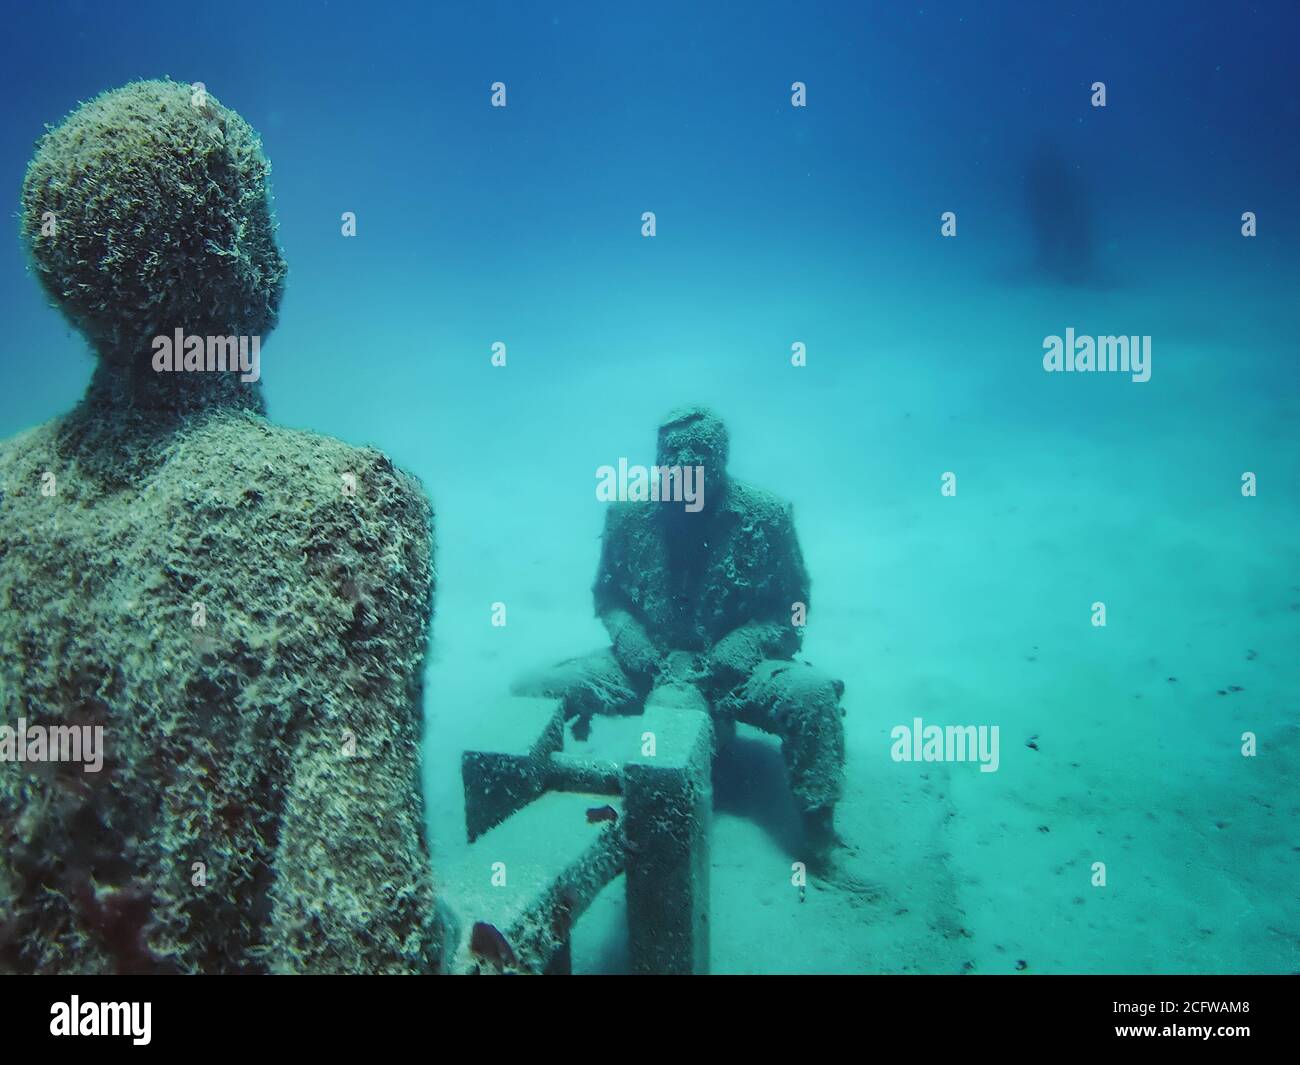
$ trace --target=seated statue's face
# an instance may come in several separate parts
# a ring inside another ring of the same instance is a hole
[[[704,440],[687,430],[670,430],[660,437],[656,462],[660,467],[689,467],[700,466],[704,468],[706,478],[713,478],[725,472],[725,456],[721,456]]]
[[[659,429],[656,463],[661,467],[703,467],[706,497],[710,489],[720,492],[725,484],[728,455],[728,438],[725,426],[715,414],[703,408],[689,410],[669,419]]]
[[[685,505],[661,508],[664,519],[675,537],[685,535],[688,528],[695,536],[707,534],[708,516],[716,512],[727,493],[728,436],[721,419],[704,407],[679,408],[663,422],[659,429],[656,463],[660,470],[672,470],[683,493],[672,497]]]

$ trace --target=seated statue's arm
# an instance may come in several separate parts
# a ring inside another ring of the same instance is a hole
[[[602,536],[601,556],[593,590],[596,612],[608,632],[615,658],[626,673],[636,679],[652,679],[658,675],[664,663],[664,654],[656,645],[643,622],[630,611],[624,590],[625,582],[624,569],[629,564],[626,557],[632,531],[623,521],[620,510],[613,508],[607,513]]]
[[[809,600],[809,581],[794,526],[791,508],[786,506],[772,528],[771,589],[756,615],[730,631],[717,641],[707,656],[705,670],[713,684],[725,688],[740,682],[764,659],[789,659],[800,649],[803,628],[794,621],[806,614]]]
[[[794,604],[802,604],[802,612],[805,616],[810,606],[810,582],[793,522],[793,508],[787,504],[780,525],[784,533],[781,539],[784,548],[779,556],[780,584],[783,590],[780,596],[780,606],[784,613],[784,622],[792,626],[796,608]],[[802,640],[802,627],[795,627],[797,639]]]
[[[631,676],[641,678],[652,678],[658,675],[664,663],[664,655],[654,643],[642,622],[625,609],[616,607],[605,610],[600,616],[610,637],[614,655],[621,666]]]

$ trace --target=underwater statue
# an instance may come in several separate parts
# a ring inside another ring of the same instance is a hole
[[[417,972],[437,969],[441,949],[418,774],[422,675],[432,608],[432,513],[419,485],[378,452],[267,422],[259,378],[260,342],[275,326],[287,268],[277,246],[261,143],[249,125],[196,86],[144,80],[89,100],[41,138],[24,180],[21,230],[34,272],[50,299],[90,342],[98,359],[88,391],[73,412],[0,443],[0,970],[28,972]],[[99,740],[98,765],[77,756]]]
[[[1025,196],[1026,210],[1035,246],[1035,269],[1043,275],[1063,284],[1078,285],[1095,279],[1093,219],[1085,187],[1080,176],[1052,143],[1044,142],[1037,147],[1027,164],[1025,178]]]
[[[703,469],[702,506],[684,506],[679,502],[615,502],[607,513],[594,592],[595,607],[610,636],[611,648],[520,679],[516,693],[561,696],[580,736],[593,713],[633,713],[650,698],[680,705],[704,704],[713,717],[715,732],[725,741],[739,721],[780,737],[791,788],[805,820],[816,863],[826,860],[835,841],[833,810],[841,795],[844,756],[843,683],[794,658],[802,642],[801,622],[809,603],[809,584],[788,504],[769,493],[731,478],[727,473],[728,435],[722,419],[705,407],[687,407],[672,412],[659,427],[656,463],[661,471]]]

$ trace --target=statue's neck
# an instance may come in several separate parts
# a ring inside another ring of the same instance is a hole
[[[133,375],[102,363],[97,367],[82,402],[62,420],[60,431],[61,449],[75,459],[82,474],[97,479],[108,487],[136,488],[169,453],[178,434],[210,414],[265,414],[265,405],[259,382],[239,382],[238,374],[177,373],[157,374],[148,366]]]
[[[85,406],[105,415],[154,419],[163,424],[179,419],[219,410],[244,410],[259,414],[265,414],[265,403],[260,381],[243,382],[238,372],[171,371],[158,373],[147,360],[127,365],[109,365],[100,359],[83,400]]]

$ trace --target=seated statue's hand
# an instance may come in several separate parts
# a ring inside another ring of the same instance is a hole
[[[692,684],[708,675],[703,656],[694,652],[682,650],[673,650],[665,656],[660,674],[660,683],[675,684]]]
[[[711,682],[721,688],[730,688],[747,678],[759,662],[767,658],[790,658],[798,647],[798,636],[792,629],[774,624],[749,623],[735,628],[715,643],[706,658],[705,671]]]
[[[610,634],[615,657],[626,672],[634,677],[655,677],[663,667],[664,657],[638,621],[626,612],[612,612],[605,620]]]

